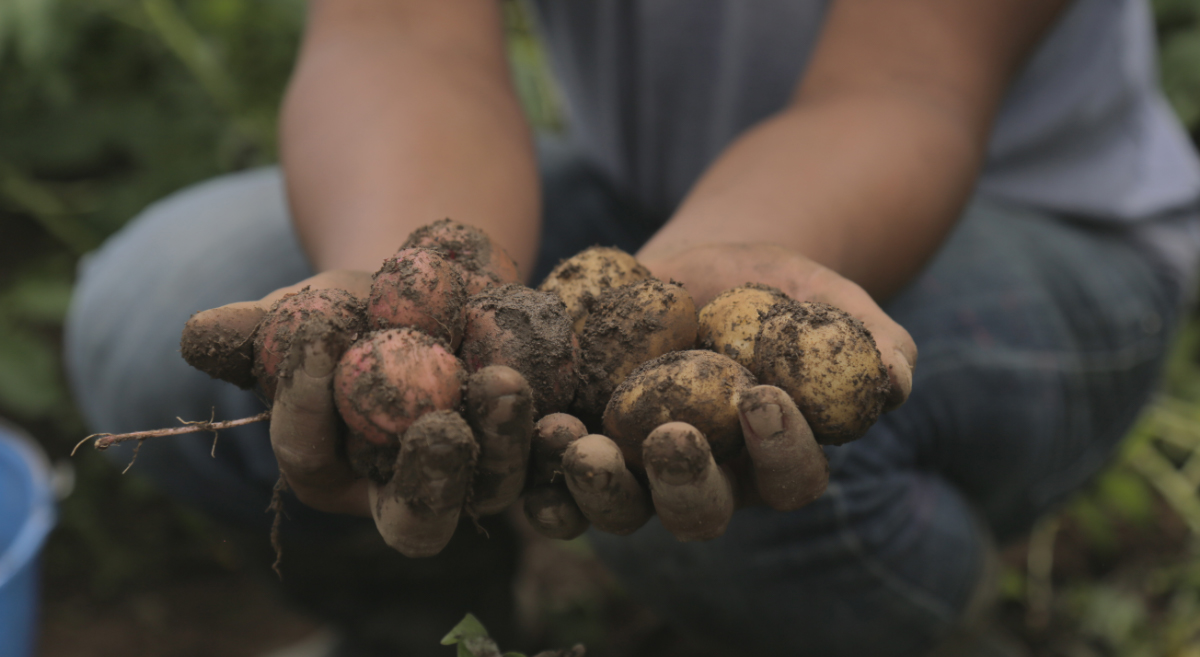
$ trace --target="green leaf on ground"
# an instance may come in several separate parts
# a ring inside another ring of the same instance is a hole
[[[470,638],[487,637],[488,633],[486,629],[478,619],[472,614],[468,613],[455,627],[450,630],[446,636],[442,638],[441,645],[453,645]]]

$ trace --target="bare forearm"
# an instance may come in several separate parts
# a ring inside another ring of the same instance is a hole
[[[497,4],[486,0],[469,9],[473,22],[459,20],[442,32],[407,16],[375,21],[373,16],[321,16],[321,6],[316,6],[301,58],[284,106],[281,140],[289,197],[301,241],[318,270],[341,268],[373,270],[400,245],[413,228],[447,216],[483,228],[529,272],[536,251],[540,208],[532,138],[508,81]]]
[[[877,98],[849,97],[798,104],[746,133],[719,158],[689,195],[672,220],[643,250],[643,257],[652,259],[701,243],[766,243],[789,248],[826,266],[861,285],[876,298],[885,297],[906,283],[932,254],[953,225],[971,189],[981,161],[982,143],[967,130],[958,130],[926,105],[883,95]]]
[[[764,243],[805,255],[859,284],[877,299],[889,296],[911,280],[949,232],[968,197],[979,172],[995,112],[1013,75],[1070,0],[1012,0],[997,3],[984,0],[837,0],[831,4],[821,39],[790,107],[743,135],[710,168],[666,227],[642,252],[651,261],[703,242]]]

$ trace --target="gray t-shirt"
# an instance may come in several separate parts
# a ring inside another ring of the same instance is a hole
[[[650,212],[665,215],[677,206],[699,175],[738,134],[786,105],[808,61],[824,21],[828,0],[537,0],[539,15],[555,73],[565,97],[572,141],[628,197]],[[1158,89],[1152,18],[1145,0],[1076,0],[1041,44],[1011,88],[998,116],[977,190],[981,195],[1099,221],[1141,222],[1168,215],[1192,214],[1200,204],[1200,164],[1189,140]]]

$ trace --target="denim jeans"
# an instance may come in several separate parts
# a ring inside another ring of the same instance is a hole
[[[920,350],[910,401],[883,417],[862,440],[827,449],[832,475],[827,494],[803,510],[787,513],[752,508],[738,512],[724,537],[705,543],[677,543],[655,520],[628,538],[591,533],[597,552],[632,592],[685,630],[752,655],[919,655],[929,650],[958,622],[978,580],[990,540],[1014,538],[1103,466],[1155,386],[1170,335],[1180,313],[1180,287],[1124,232],[976,199],[940,252],[914,282],[887,303],[886,310],[911,332]],[[118,432],[173,425],[176,419],[226,419],[254,414],[264,408],[257,396],[191,370],[177,354],[180,329],[191,312],[254,297],[312,274],[290,225],[278,170],[266,169],[226,176],[180,192],[149,208],[84,262],[66,331],[68,366],[75,395],[95,431]],[[212,459],[209,436],[146,443],[136,467],[171,492],[221,518],[264,530],[269,520],[262,512],[278,474],[264,426],[226,431]],[[634,250],[655,231],[663,218],[643,216],[626,204],[590,168],[557,147],[543,147],[545,230],[535,280],[558,260],[597,242]],[[296,508],[285,525],[294,533],[319,537],[363,522]]]

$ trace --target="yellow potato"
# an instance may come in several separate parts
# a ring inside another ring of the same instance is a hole
[[[827,304],[811,302],[792,302],[776,304],[764,318],[756,343],[754,372],[761,383],[778,386],[793,398],[821,444],[842,444],[861,437],[881,414],[890,388],[888,376],[873,338],[861,323],[843,311]]]
[[[753,369],[755,339],[761,326],[762,318],[776,303],[790,299],[781,291],[771,286],[754,283],[747,284],[725,291],[700,310],[698,339],[701,347],[727,356],[748,369]]]
[[[729,358],[710,351],[692,350],[669,353],[642,365],[616,388],[604,412],[603,423],[605,432],[621,449],[626,462],[632,468],[643,469],[642,443],[658,426],[671,422],[684,422],[694,427],[705,436],[718,464],[739,454],[743,444],[738,408],[741,392],[757,384],[748,370]]]
[[[619,249],[599,246],[589,248],[570,258],[560,262],[540,285],[539,290],[557,295],[564,303],[572,320],[575,333],[581,336],[590,309],[602,294],[608,290],[650,278],[650,272],[630,255]]]
[[[592,307],[580,342],[581,346],[583,385],[577,394],[576,403],[586,422],[600,416],[614,389],[639,365],[669,352],[694,348],[698,329],[696,308],[690,294],[681,286],[652,279],[607,291]]]

